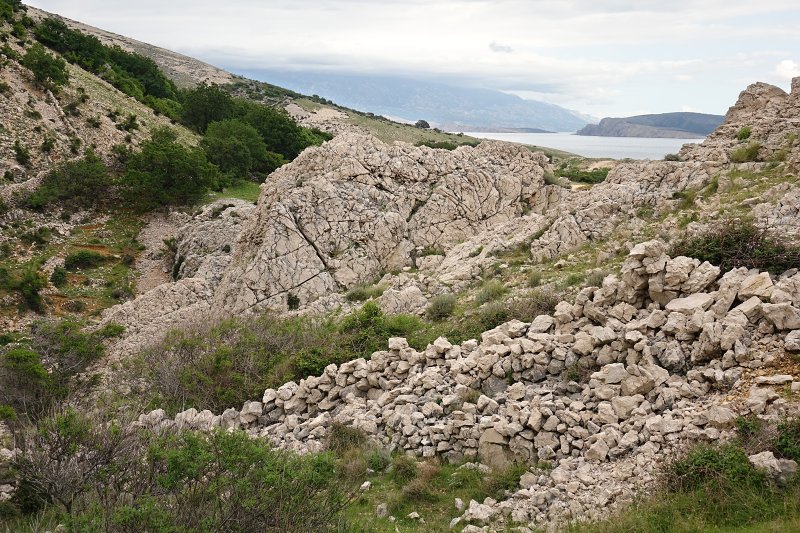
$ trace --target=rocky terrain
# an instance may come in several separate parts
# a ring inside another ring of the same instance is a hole
[[[165,209],[139,218],[130,213],[26,209],[25,199],[49,170],[76,156],[76,145],[91,146],[108,165],[116,165],[115,144],[137,149],[154,128],[172,122],[75,65],[68,65],[71,83],[56,94],[35,85],[28,70],[11,60],[0,73],[8,88],[0,98],[4,126],[0,133],[0,158],[5,168],[1,242],[20,265],[36,256],[50,281],[43,289],[53,315],[85,318],[90,337],[108,350],[85,374],[102,386],[73,402],[89,412],[103,411],[105,394],[112,398],[108,413],[126,411],[146,384],[125,381],[138,355],[174,332],[239,317],[339,319],[371,299],[388,316],[428,317],[444,296],[466,321],[497,303],[478,296],[491,284],[508,302],[534,299],[533,289],[559,295],[551,313],[503,318],[471,340],[440,337],[426,347],[413,347],[409,339],[393,336],[383,350],[311,372],[219,412],[183,405],[177,413],[150,406],[133,425],[162,435],[184,430],[239,432],[304,456],[325,450],[336,427],[355,429],[382,450],[485,472],[500,472],[518,463],[526,470],[500,498],[453,502],[451,528],[466,531],[557,529],[574,520],[601,519],[653,490],[665,462],[699,443],[726,443],[740,436],[736,421],[748,415],[773,425],[797,418],[800,387],[800,263],[778,270],[727,267],[670,252],[677,242],[713,231],[721,222],[750,220],[792,246],[800,236],[800,77],[793,80],[791,93],[759,82],[745,89],[718,129],[699,145],[687,145],[670,161],[619,161],[600,184],[568,187],[554,177],[554,158],[522,146],[492,141],[448,150],[390,141],[399,137],[375,132],[345,111],[286,101],[287,111],[301,124],[333,133],[334,139],[308,149],[267,176],[256,201],[219,194],[190,209]],[[71,311],[51,279],[70,249],[98,251],[128,277],[136,271],[138,287],[117,286],[119,273],[106,268],[102,279],[71,272],[72,300],[85,304],[80,313]],[[185,84],[228,80],[226,73],[167,52],[136,47]],[[749,461],[780,486],[795,474],[798,464],[763,446],[748,450]],[[17,453],[4,425],[0,425],[0,503],[18,488],[6,464]],[[2,314],[3,345],[13,347],[36,313]],[[197,145],[199,136],[172,123],[183,146]],[[131,40],[79,26],[106,41],[130,48]],[[32,148],[30,163],[19,162],[19,143]],[[126,115],[136,115],[137,128],[121,128]],[[123,296],[103,299],[96,294],[118,289]],[[423,531],[420,512],[406,518]],[[385,501],[376,514],[390,524]],[[8,295],[2,302],[8,311],[18,302]],[[203,384],[200,373],[181,378]],[[27,230],[39,232],[22,245]],[[214,363],[224,368],[224,349]]]
[[[440,337],[423,352],[414,351],[403,338],[390,339],[387,351],[325,369],[325,374],[266,390],[263,397],[217,414],[189,409],[169,419],[161,409],[139,417],[139,424],[152,429],[246,429],[250,434],[303,453],[323,450],[332,423],[357,427],[387,447],[423,457],[462,461],[468,457],[494,469],[517,461],[532,465],[551,460],[556,467],[548,473],[534,468],[522,476],[519,489],[504,502],[474,502],[452,524],[512,522],[537,526],[561,524],[573,519],[602,517],[653,483],[662,458],[678,452],[689,443],[730,439],[736,418],[749,413],[775,418],[796,414],[797,405],[782,400],[774,388],[784,386],[800,390],[800,381],[789,375],[774,375],[769,368],[800,349],[800,273],[772,280],[769,274],[737,269],[720,276],[720,268],[685,257],[668,258],[663,242],[649,240],[632,249],[619,274],[606,277],[600,287],[584,288],[573,302],[559,302],[553,315],[539,315],[531,324],[513,320],[458,346]],[[797,472],[796,462],[753,455],[751,460],[783,477]],[[600,368],[580,383],[567,376],[577,368]]]

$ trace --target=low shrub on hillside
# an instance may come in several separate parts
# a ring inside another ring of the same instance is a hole
[[[555,175],[559,177],[564,177],[574,182],[593,184],[602,183],[607,177],[610,169],[606,168],[601,168],[590,170],[584,170],[574,167],[566,167],[556,168]]]
[[[112,181],[108,170],[101,160],[92,151],[88,151],[83,158],[73,161],[66,162],[46,175],[39,186],[28,199],[28,206],[34,209],[39,209],[49,204],[56,202],[62,205],[66,204],[70,206],[87,207],[95,205],[103,199],[107,199]]]
[[[452,315],[455,309],[457,298],[454,294],[443,294],[435,297],[430,301],[426,310],[426,316],[432,320],[442,320]]]
[[[378,284],[379,285],[359,285],[352,288],[345,294],[346,299],[351,302],[360,302],[380,297],[386,289],[386,287]]]
[[[255,317],[227,319],[221,322],[200,324],[191,329],[171,332],[163,341],[143,351],[132,371],[149,384],[149,394],[158,399],[159,407],[176,411],[190,406],[217,412],[262,395],[265,388],[279,386],[288,381],[321,374],[326,366],[361,357],[369,358],[375,351],[386,349],[388,338],[395,336],[410,336],[425,328],[419,318],[403,315],[385,315],[375,303],[369,302],[360,309],[342,319],[301,317],[281,318],[267,314]]]
[[[138,431],[124,423],[92,419],[67,408],[43,420],[20,435],[20,452],[14,463],[21,480],[20,487],[11,502],[21,515],[31,515],[44,510],[64,523],[69,531],[102,531],[111,533],[133,531],[175,532],[180,531],[256,532],[265,531],[308,532],[333,530],[342,509],[350,502],[352,486],[338,476],[336,457],[329,453],[300,456],[273,448],[267,440],[250,438],[242,432],[202,434],[191,432],[158,435]]]
[[[145,211],[168,205],[191,205],[197,202],[211,189],[220,186],[218,168],[207,161],[205,153],[201,148],[187,148],[177,142],[177,134],[169,128],[160,128],[153,131],[150,139],[142,143],[140,152],[130,153],[121,182],[123,195],[129,205],[140,211]]]
[[[474,300],[477,305],[481,305],[490,302],[497,301],[508,292],[508,287],[506,287],[504,283],[498,280],[489,280],[484,283],[474,298]]]
[[[102,265],[105,259],[103,255],[92,250],[86,250],[82,249],[70,253],[65,257],[64,264],[64,268],[69,271],[92,268]]]
[[[758,142],[753,142],[745,146],[737,149],[731,152],[730,157],[731,161],[735,163],[753,162],[758,161],[758,157],[761,146]]]
[[[720,222],[703,233],[693,237],[689,237],[679,240],[672,246],[671,253],[673,257],[681,255],[695,258],[720,266],[724,272],[739,267],[755,268],[775,274],[780,274],[800,264],[800,246],[786,244],[770,231],[755,225],[751,219],[731,219]]]
[[[37,263],[31,263],[16,269],[8,269],[0,266],[0,289],[18,293],[22,299],[22,307],[37,312],[42,312],[44,309],[44,304],[40,292],[46,285],[46,279],[40,274]]]
[[[103,355],[102,333],[89,334],[82,332],[78,323],[68,322],[43,321],[35,323],[31,329],[31,339],[29,347],[16,347],[0,353],[0,404],[10,405],[20,417],[35,419],[43,415],[53,406],[67,397],[71,391],[83,390],[91,385],[90,381],[77,379],[78,375]]]

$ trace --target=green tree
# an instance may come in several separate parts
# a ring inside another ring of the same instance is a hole
[[[178,143],[176,133],[168,128],[161,128],[153,131],[150,139],[142,144],[140,152],[131,155],[121,181],[124,197],[131,206],[139,210],[147,210],[166,205],[186,205],[193,204],[200,200],[208,190],[218,185],[219,172],[216,166],[208,162],[204,151],[198,148],[190,149]]]
[[[222,172],[228,173],[237,178],[246,178],[251,172],[264,170],[267,159],[267,151],[266,146],[259,133],[250,125],[235,119],[230,119],[209,124],[204,138],[201,143],[209,160],[218,166]]]
[[[224,120],[232,117],[234,110],[234,100],[230,95],[218,86],[203,84],[193,89],[184,91],[181,96],[183,105],[182,118],[183,123],[199,132],[204,133],[211,122]]]
[[[69,76],[66,67],[66,63],[63,59],[50,55],[41,44],[37,43],[29,48],[22,60],[22,64],[32,72],[37,82],[43,87],[56,89],[68,82]]]

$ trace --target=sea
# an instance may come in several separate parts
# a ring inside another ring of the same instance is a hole
[[[573,133],[520,133],[464,132],[465,134],[478,138],[492,139],[519,143],[561,150],[591,158],[625,159],[623,158],[661,160],[665,155],[677,153],[682,146],[687,143],[701,143],[703,139],[642,138],[632,137],[579,136]]]

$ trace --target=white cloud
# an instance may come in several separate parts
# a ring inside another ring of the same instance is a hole
[[[494,52],[501,53],[510,53],[514,51],[511,46],[500,44],[494,41],[492,41],[489,45],[490,50]]]
[[[106,0],[28,0],[32,4],[90,24],[185,53],[237,70],[286,69],[423,76],[509,91],[546,94],[547,100],[606,115],[620,115],[651,104],[673,111],[685,103],[711,111],[722,111],[747,83],[797,75],[797,62],[779,59],[790,57],[796,48],[800,11],[796,0],[671,0],[643,0],[635,2],[624,0],[443,0],[228,0],[224,2],[205,0],[139,0],[135,2],[110,2]]]
[[[781,78],[785,79],[790,80],[795,77],[800,76],[800,64],[790,59],[786,59],[779,62],[775,69],[775,73]]]

